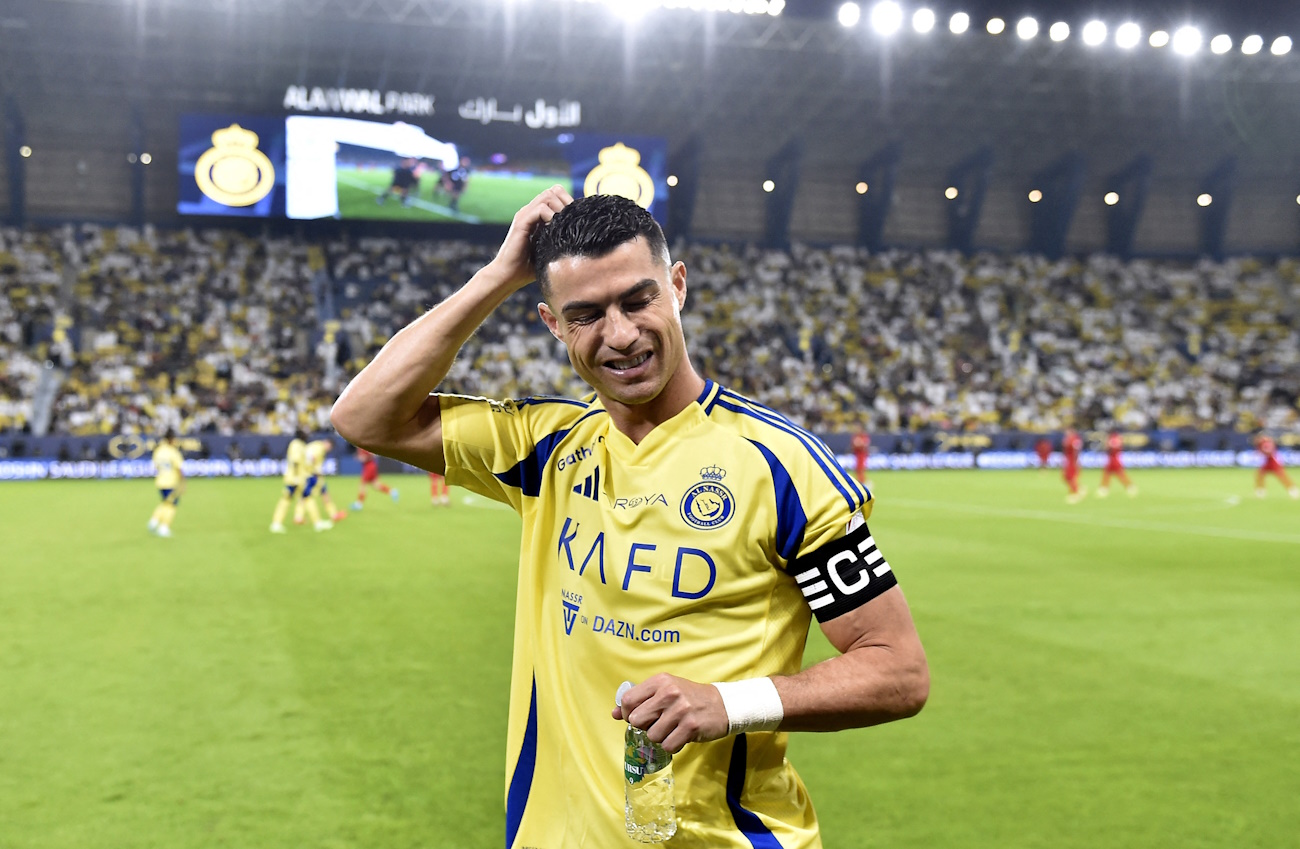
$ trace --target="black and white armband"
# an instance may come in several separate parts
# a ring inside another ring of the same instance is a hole
[[[897,579],[876,545],[867,525],[859,516],[855,516],[846,534],[792,561],[789,568],[809,606],[819,622],[826,622],[865,604],[897,584]]]

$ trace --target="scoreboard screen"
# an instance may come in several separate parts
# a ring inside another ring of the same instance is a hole
[[[472,129],[437,134],[414,124],[350,118],[294,115],[286,118],[196,115],[181,118],[179,213],[185,214],[322,219],[369,219],[499,225],[508,223],[516,211],[548,186],[561,184],[575,196],[603,192],[631,197],[663,221],[667,211],[667,151],[663,138],[579,132],[485,132]]]

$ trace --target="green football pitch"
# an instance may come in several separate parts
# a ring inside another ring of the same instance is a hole
[[[430,507],[425,478],[399,478],[401,501],[375,496],[330,532],[266,532],[279,484],[273,480],[191,480],[170,540],[150,536],[143,527],[156,499],[150,481],[0,483],[0,845],[8,849],[280,847],[497,847],[503,845],[504,742],[518,531],[513,513],[455,489],[453,508]],[[1056,473],[928,472],[878,474],[873,530],[907,593],[932,666],[931,702],[916,719],[878,728],[791,736],[790,753],[818,808],[827,848],[949,849],[1295,846],[1300,824],[1300,506],[1274,486],[1265,500],[1253,498],[1251,470],[1136,472],[1141,493],[1067,506]],[[806,661],[828,657],[829,647],[814,627]],[[350,502],[355,481],[338,480],[332,488]]]
[[[572,183],[569,174],[544,175],[517,177],[482,171],[471,174],[456,211],[449,208],[450,197],[440,189],[436,175],[427,173],[421,176],[418,187],[410,196],[409,205],[404,205],[398,195],[387,196],[382,204],[376,201],[385,195],[392,182],[392,169],[352,169],[338,168],[338,200],[340,217],[344,219],[377,219],[411,221],[458,221],[468,223],[491,223],[508,224],[518,210],[547,188],[558,183],[567,187]]]

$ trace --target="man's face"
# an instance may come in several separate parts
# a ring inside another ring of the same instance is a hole
[[[679,262],[669,268],[661,256],[652,255],[644,238],[625,243],[603,257],[565,257],[551,263],[547,269],[550,291],[548,302],[539,305],[540,314],[554,336],[565,343],[574,370],[603,398],[629,405],[642,404],[655,399],[676,374],[685,357],[685,343],[679,315],[686,296],[686,268]]]

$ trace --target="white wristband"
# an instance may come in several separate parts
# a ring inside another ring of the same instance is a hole
[[[722,698],[728,719],[728,733],[733,735],[750,731],[772,731],[778,727],[784,716],[783,705],[775,685],[769,677],[762,677],[733,682],[713,682]]]

